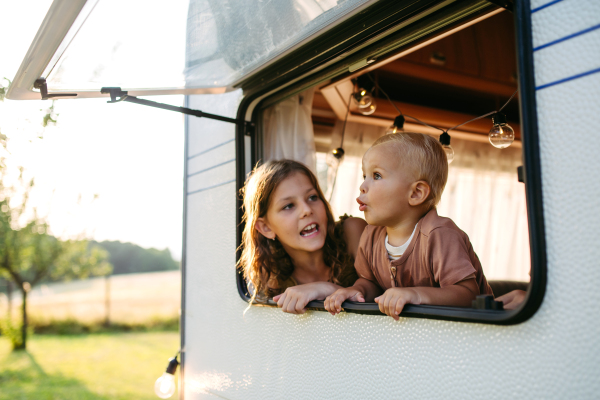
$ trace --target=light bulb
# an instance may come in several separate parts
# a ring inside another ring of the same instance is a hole
[[[453,161],[454,157],[454,151],[450,144],[451,138],[447,131],[444,131],[440,136],[439,141],[446,155],[448,164],[449,164]]]
[[[162,376],[157,379],[155,383],[155,392],[158,397],[164,399],[170,398],[175,392],[175,388],[174,375],[167,372],[165,372]]]
[[[340,159],[344,156],[345,152],[343,148],[340,147],[333,150],[332,149],[332,154],[336,159]]]
[[[513,128],[508,125],[506,121],[506,117],[501,113],[496,113],[492,118],[493,122],[493,126],[489,132],[489,140],[492,145],[497,148],[502,149],[506,148],[511,145],[514,141],[514,137],[515,137]]]
[[[372,96],[368,94],[367,90],[361,89],[360,88],[360,91],[354,94],[353,97],[358,107],[359,108],[363,109],[368,107],[372,104],[373,100]]]
[[[370,115],[374,113],[377,107],[375,101],[373,100],[371,104],[368,107],[362,108],[359,110],[363,115]]]
[[[385,134],[395,134],[399,132],[403,132],[404,130],[404,125],[405,119],[403,115],[398,115],[395,119],[393,124],[386,130]]]
[[[454,158],[454,151],[451,145],[447,144],[449,145],[442,145],[442,147],[446,155],[448,164],[452,163],[452,162]]]

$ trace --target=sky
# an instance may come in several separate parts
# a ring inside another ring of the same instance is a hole
[[[41,127],[42,117],[53,102],[38,100],[16,101],[6,100],[0,104],[0,132],[9,137],[7,161],[10,167],[24,166],[26,177],[35,178],[35,188],[30,203],[49,222],[52,233],[60,237],[84,237],[97,240],[116,240],[135,243],[143,247],[168,248],[177,260],[181,255],[183,185],[184,119],[181,114],[128,103],[107,104],[105,99],[56,100],[54,113],[58,114],[56,126]],[[0,29],[0,77],[13,79],[50,5],[51,0],[36,0],[18,1],[0,0],[3,19]],[[183,105],[183,96],[154,96],[151,100],[178,105]]]

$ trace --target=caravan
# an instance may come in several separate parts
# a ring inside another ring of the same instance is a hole
[[[104,97],[113,102],[125,101],[186,113],[184,218],[182,272],[180,395],[182,399],[323,398],[596,398],[600,392],[600,324],[593,309],[600,300],[599,273],[600,181],[596,173],[600,136],[593,132],[600,122],[600,3],[594,0],[229,0],[194,0],[149,5],[142,1],[90,0],[54,0],[7,94],[12,99]],[[305,315],[284,314],[272,300],[248,307],[250,295],[246,281],[236,268],[243,225],[239,192],[253,166],[270,159],[291,158],[305,162],[317,174],[336,215],[361,215],[354,200],[362,177],[359,158],[377,137],[400,128],[441,137],[453,159],[448,183],[438,213],[453,218],[469,235],[496,296],[520,289],[526,296],[516,308],[507,310],[491,299],[479,299],[472,308],[407,305],[398,322],[381,314],[375,303],[344,303],[344,312],[334,317],[324,311],[322,300],[311,302]],[[186,107],[173,107],[137,97],[161,94],[186,94]],[[500,110],[515,136],[499,144],[491,133]],[[160,19],[179,17],[185,24],[178,33],[161,30]],[[153,62],[158,58],[170,59],[184,45],[185,60],[169,64]],[[128,56],[136,45],[148,50],[139,60]]]

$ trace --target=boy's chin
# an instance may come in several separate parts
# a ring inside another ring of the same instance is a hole
[[[374,226],[385,226],[385,224],[380,220],[371,216],[369,216],[366,212],[365,215],[365,219],[367,223],[368,224]]]

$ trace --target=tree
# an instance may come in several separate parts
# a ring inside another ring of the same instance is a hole
[[[22,296],[22,311],[21,340],[14,345],[15,349],[26,349],[28,323],[27,316],[27,295],[31,288],[44,279],[61,279],[84,278],[109,274],[113,268],[107,261],[107,251],[97,246],[89,246],[86,240],[61,240],[51,235],[45,220],[37,215],[36,211],[28,209],[28,200],[35,181],[25,181],[22,167],[15,186],[6,186],[6,167],[3,159],[0,159],[0,271],[16,285]]]
[[[0,275],[13,282],[22,295],[22,320],[20,341],[12,343],[15,348],[26,349],[26,344],[28,323],[27,318],[27,295],[31,288],[43,280],[61,280],[106,275],[112,271],[112,267],[107,260],[107,252],[100,247],[91,245],[85,240],[62,240],[50,234],[48,225],[44,218],[39,217],[35,209],[29,206],[28,201],[34,186],[34,181],[24,179],[24,169],[20,166],[15,180],[8,170],[5,155],[10,154],[7,149],[7,137],[0,132],[0,149],[3,153],[0,157]],[[56,123],[56,115],[53,102],[42,117],[42,128]],[[4,101],[7,89],[0,80],[0,102]],[[43,134],[33,128],[29,134],[33,133],[38,140],[43,138]],[[4,79],[10,86],[10,81],[4,77]]]

